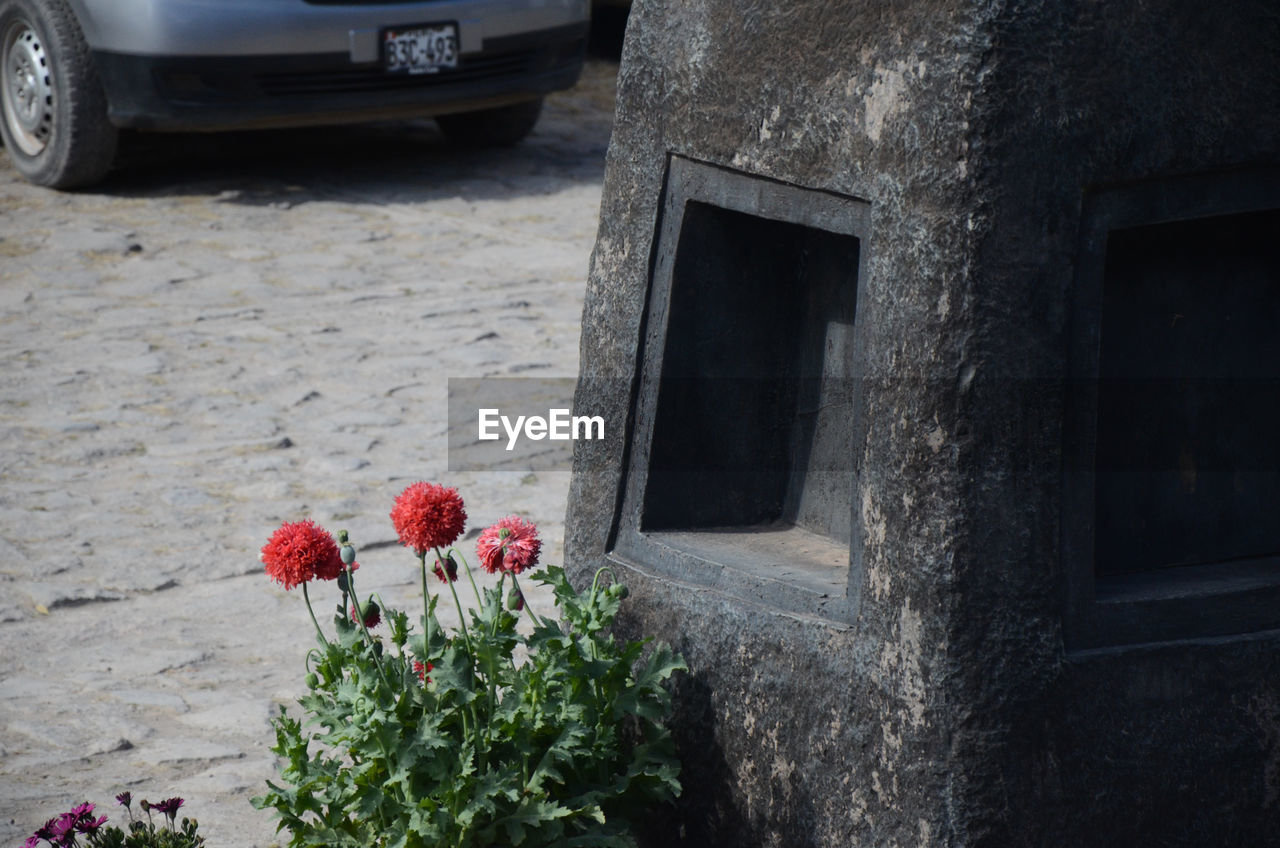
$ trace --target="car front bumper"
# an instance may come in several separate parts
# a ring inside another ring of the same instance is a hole
[[[353,62],[350,53],[213,56],[154,56],[97,51],[93,54],[109,101],[109,118],[116,126],[143,130],[196,131],[314,125],[460,112],[506,105],[573,86],[582,70],[588,26],[583,22],[517,35],[483,39],[478,50],[460,53],[458,68],[426,74],[408,75],[386,73],[376,52],[370,61]]]

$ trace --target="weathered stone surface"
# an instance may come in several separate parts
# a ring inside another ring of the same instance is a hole
[[[565,541],[571,570],[579,581],[610,561],[634,590],[621,629],[667,637],[688,659],[692,671],[678,686],[677,731],[688,790],[670,821],[656,821],[650,844],[808,846],[854,845],[1263,844],[1280,824],[1280,650],[1274,632],[1080,650],[1063,641],[1064,583],[1078,553],[1063,554],[1063,441],[1072,345],[1073,285],[1086,196],[1103,186],[1256,168],[1267,185],[1280,161],[1280,14],[1263,0],[1210,7],[1184,0],[1149,3],[732,3],[727,0],[636,0],[629,27],[583,326],[579,406],[616,423],[603,441],[578,443]],[[617,556],[614,537],[625,490],[644,342],[663,336],[646,323],[668,165],[671,156],[867,201],[871,222],[859,302],[860,442],[852,446],[851,614],[844,620],[799,614]]]

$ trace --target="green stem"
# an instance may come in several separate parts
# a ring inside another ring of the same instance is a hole
[[[426,674],[425,668],[429,663],[431,652],[430,640],[431,632],[431,612],[430,595],[425,564],[426,556],[426,550],[418,552],[422,588],[424,599],[424,646],[425,654],[421,661],[424,665],[424,683]],[[423,714],[425,718],[428,713],[428,700],[423,698]]]
[[[368,630],[364,620],[363,610],[355,590],[353,573],[348,569],[347,574],[347,586],[356,612],[355,616],[362,631],[374,659],[375,667],[385,687],[390,691],[390,686],[383,669],[380,659],[374,645],[374,641]],[[348,612],[344,607],[344,615]]]
[[[429,657],[431,651],[430,646],[430,629],[431,625],[430,604],[430,596],[426,565],[426,550],[419,553],[421,579],[425,606],[424,624],[426,635],[426,650]],[[468,655],[474,669],[474,654],[472,650],[465,622],[462,618],[462,612],[454,591],[455,606],[458,610],[462,632]],[[478,720],[472,703],[469,710],[462,713],[463,733],[464,737],[472,734],[471,728],[468,724],[468,711],[471,716],[471,723],[475,725],[478,731]],[[428,710],[428,703],[424,698],[424,717]],[[435,552],[439,560],[439,549],[435,548]]]
[[[471,641],[468,628],[453,581],[446,580],[455,604],[455,608],[458,612],[460,627],[468,653],[474,661],[475,655]]]
[[[455,608],[459,616],[460,628],[473,671],[473,677],[477,661],[477,657],[470,636],[469,628],[464,615],[454,584],[455,580],[449,580],[444,557],[441,556],[440,550],[436,548],[435,552],[455,604]],[[481,745],[481,731],[479,719],[473,702],[470,707],[477,753],[480,757],[482,771],[487,762],[488,738],[484,740],[485,744]],[[489,714],[491,720],[493,712],[492,673],[489,673]]]
[[[345,565],[348,591],[344,595],[344,603],[343,614],[348,615],[349,611],[345,605],[346,594],[349,593],[356,612],[355,616],[368,645],[371,654],[374,660],[375,668],[383,684],[384,692],[391,692],[392,690],[382,666],[380,658],[374,646],[374,641],[365,624],[363,610],[358,598],[354,583],[354,576],[352,570]],[[388,775],[398,770],[397,758],[394,758],[383,742],[381,737],[377,735],[376,740],[379,748],[387,765]],[[396,789],[402,803],[407,800],[403,785],[398,785]]]
[[[450,549],[450,555],[456,554],[457,558],[461,560],[474,593],[477,603],[477,608],[483,608],[483,602],[469,564],[465,557],[455,547]],[[440,552],[437,548],[437,556]]]
[[[309,597],[307,582],[302,582],[303,595],[306,606],[314,625],[319,639],[323,643],[327,646],[329,644],[321,629],[312,607]]]
[[[431,590],[426,583],[426,551],[418,551],[417,556],[417,566],[422,574],[422,630],[424,630],[426,642],[426,656],[421,659],[425,662],[431,657]]]

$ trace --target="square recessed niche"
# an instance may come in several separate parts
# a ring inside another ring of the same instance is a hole
[[[1280,503],[1280,442],[1274,436],[1280,404],[1280,177],[1264,173],[1197,177],[1098,191],[1085,204],[1082,246],[1077,266],[1073,376],[1068,402],[1064,512],[1064,571],[1067,578],[1066,635],[1071,648],[1235,635],[1280,627],[1280,523],[1273,518]]]
[[[859,290],[865,277],[868,207],[864,201],[784,184],[672,157],[658,225],[623,499],[615,524],[611,556],[676,577],[795,612],[846,621],[853,607],[850,554],[857,532],[852,505],[856,488],[853,458],[863,438],[857,379]]]

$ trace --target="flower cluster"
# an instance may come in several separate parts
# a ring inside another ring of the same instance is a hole
[[[86,802],[75,807],[70,811],[49,820],[24,842],[23,848],[36,848],[42,839],[57,848],[69,848],[76,845],[76,833],[88,835],[93,834],[108,820],[106,816],[97,819],[93,818],[94,805]]]
[[[194,820],[184,819],[180,829],[175,826],[176,814],[185,801],[179,797],[172,797],[156,803],[140,801],[139,807],[146,816],[146,820],[134,819],[131,793],[126,791],[116,795],[116,802],[127,809],[130,820],[127,834],[118,827],[104,827],[109,817],[93,818],[94,805],[86,802],[48,821],[23,843],[22,848],[39,848],[41,840],[56,848],[78,848],[82,844],[90,848],[117,848],[122,845],[131,848],[200,848],[205,842],[197,833],[198,824]],[[151,818],[152,810],[165,816],[167,827],[157,830]]]
[[[272,534],[260,553],[267,573],[287,590],[315,579],[332,580],[339,578],[344,569],[344,552],[353,559],[346,567],[350,572],[357,569],[353,549],[346,545],[341,550],[330,534],[311,520],[284,523]],[[454,543],[464,530],[467,517],[463,501],[456,489],[427,482],[418,482],[407,486],[395,500],[390,516],[401,543],[415,551],[422,559],[429,550],[438,550]],[[476,548],[481,565],[490,575],[503,572],[517,575],[535,567],[542,551],[536,524],[511,514],[480,533]],[[450,554],[436,560],[432,571],[441,581],[452,584],[458,577],[458,561]],[[375,625],[379,620],[375,604],[372,616]],[[360,622],[355,609],[350,613],[354,622]]]
[[[316,629],[316,644],[307,654],[306,694],[299,701],[306,719],[292,718],[284,707],[274,723],[281,780],[253,802],[256,808],[274,808],[293,848],[345,845],[476,845],[539,848],[567,845],[628,846],[627,818],[645,816],[681,790],[669,732],[659,724],[672,706],[662,683],[685,665],[667,646],[617,640],[609,631],[626,589],[598,572],[589,589],[575,590],[563,569],[551,565],[531,576],[554,593],[559,617],[545,617],[528,606],[520,576],[538,566],[543,547],[535,523],[509,514],[477,534],[478,565],[496,579],[483,589],[456,543],[465,530],[466,510],[456,489],[417,481],[396,496],[390,515],[396,534],[417,559],[424,606],[416,619],[370,596],[362,604],[353,575],[356,552],[345,531],[337,533],[340,597],[331,635],[319,625],[305,583],[321,573],[300,550],[328,549],[323,530],[306,528],[311,547],[291,544],[303,532],[286,523],[263,551],[270,575],[286,574],[304,586],[303,596]],[[446,625],[436,615],[442,597],[452,598],[458,624]],[[466,609],[458,596],[469,587],[476,603]],[[434,596],[431,572],[447,587]]]

